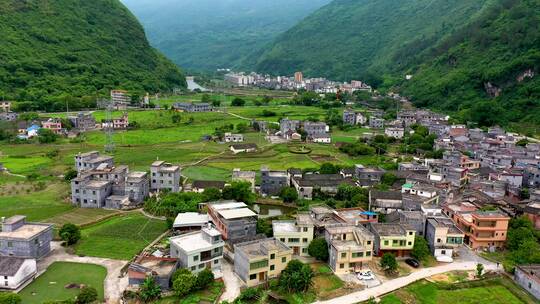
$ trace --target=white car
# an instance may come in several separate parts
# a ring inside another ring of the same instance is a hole
[[[375,275],[369,270],[368,271],[360,272],[357,275],[358,279],[361,280],[373,280],[375,279]]]

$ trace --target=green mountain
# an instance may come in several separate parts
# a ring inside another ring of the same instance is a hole
[[[90,1],[76,0],[0,0],[0,36],[2,41],[0,49],[0,97],[10,100],[31,101],[24,104],[28,108],[52,110],[64,109],[66,99],[70,101],[70,108],[84,107],[92,104],[98,95],[107,95],[110,88],[124,88],[138,93],[163,91],[185,86],[185,78],[176,66],[151,47],[147,41],[142,27],[131,13],[117,0],[94,0]]]
[[[457,113],[460,120],[477,122],[481,125],[502,124],[513,123],[515,129],[524,130],[534,134],[539,134],[540,115],[540,0],[502,0],[485,12],[473,22],[435,45],[413,57],[400,75],[410,74],[414,77],[409,81],[399,81],[395,82],[405,94],[411,96],[418,106],[425,106]]]
[[[271,41],[279,34],[285,31],[318,8],[330,2],[330,0],[177,0],[122,0],[134,13],[141,21],[147,31],[150,42],[176,63],[185,68],[210,71],[220,68],[229,68],[242,65],[245,57],[258,50]]]
[[[432,41],[448,34],[481,12],[490,0],[408,0],[404,1],[392,0],[336,0],[320,9],[286,32],[278,37],[256,61],[257,70],[274,74],[290,74],[299,69],[309,76],[323,76],[339,80],[362,79],[374,82],[374,76],[391,65],[399,65],[400,61],[391,60],[396,52],[413,41],[420,41],[425,47]]]

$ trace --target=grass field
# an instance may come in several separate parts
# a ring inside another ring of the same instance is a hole
[[[450,288],[445,288],[446,285],[440,285],[424,281],[417,282],[382,298],[381,304],[403,304],[408,303],[431,304],[452,304],[456,303],[465,304],[523,304],[536,303],[526,292],[518,287],[509,279],[505,277],[501,277],[477,282],[471,282],[459,283]]]
[[[81,241],[75,247],[76,254],[81,255],[117,259],[124,260],[128,260],[138,253],[168,229],[165,222],[146,218],[141,213],[133,212],[109,219],[83,229]]]
[[[166,297],[155,302],[157,304],[189,304],[210,303],[214,303],[222,293],[224,289],[224,283],[221,281],[215,281],[208,287],[206,289],[197,291],[181,299],[175,296]]]
[[[22,299],[22,303],[27,304],[40,304],[49,301],[62,301],[72,299],[79,293],[79,289],[74,288],[70,290],[64,287],[69,284],[82,284],[96,288],[98,292],[99,299],[103,300],[104,294],[104,282],[107,272],[106,268],[98,265],[62,262],[54,262],[47,270],[47,271],[26,287],[19,293]]]

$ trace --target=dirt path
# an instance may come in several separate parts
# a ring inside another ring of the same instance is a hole
[[[67,253],[64,247],[60,246],[60,242],[52,242],[51,245],[52,252],[46,257],[38,262],[38,276],[44,273],[51,264],[55,262],[72,262],[101,265],[107,269],[107,275],[104,282],[105,303],[110,304],[119,304],[123,292],[128,286],[128,280],[127,276],[123,277],[120,277],[122,268],[128,263],[128,261],[91,257],[81,257]]]

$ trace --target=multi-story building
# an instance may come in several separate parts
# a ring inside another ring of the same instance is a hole
[[[383,129],[384,127],[384,119],[375,117],[376,116],[371,116],[369,120],[369,127],[375,129]]]
[[[229,241],[237,241],[243,239],[248,239],[256,235],[257,218],[257,214],[247,207],[246,203],[233,201],[219,201],[207,204],[209,215],[216,227],[220,232],[224,240]]]
[[[62,132],[62,124],[60,119],[58,118],[50,118],[46,121],[42,122],[42,128],[50,130],[54,133],[57,134],[61,134]]]
[[[389,137],[392,137],[398,139],[402,139],[404,136],[405,132],[404,128],[394,127],[392,128],[386,128],[385,131],[385,135]]]
[[[364,264],[372,260],[373,253],[374,239],[373,234],[363,227],[345,224],[328,225],[325,229],[325,238],[329,246],[329,265],[335,273],[344,273],[361,271]]]
[[[201,271],[206,268],[213,270],[217,270],[221,269],[221,260],[223,256],[223,248],[225,244],[219,231],[211,226],[207,226],[199,231],[192,232],[169,238],[171,248],[170,249],[171,257],[178,258],[180,267],[189,269],[191,272],[196,273]]]
[[[223,137],[224,142],[243,142],[244,140],[244,136],[241,134],[225,133],[224,138]]]
[[[430,249],[434,257],[446,256],[452,258],[454,249],[462,245],[465,236],[463,232],[457,228],[450,218],[442,217],[437,217],[435,218],[428,218],[426,225],[426,232],[425,236],[427,240]]]
[[[110,94],[112,103],[115,104],[127,104],[131,102],[131,97],[128,93],[128,91],[122,90],[111,90]]]
[[[303,82],[303,73],[301,72],[295,72],[294,76],[295,82],[299,83]]]
[[[31,258],[38,259],[43,257],[51,251],[50,244],[53,238],[53,224],[26,222],[26,216],[17,215],[6,219],[2,217],[2,229],[0,233],[0,256],[11,256],[25,258]]]
[[[352,110],[345,110],[343,114],[343,120],[344,124],[349,125],[362,125],[366,124],[367,120],[367,118],[363,113],[354,111]]]
[[[379,256],[381,256],[385,253],[389,252],[394,254],[398,257],[402,257],[408,255],[414,246],[416,232],[415,230],[404,226],[400,224],[376,223],[373,223],[369,225],[371,231],[375,236],[374,243],[374,253]]]
[[[272,221],[273,235],[287,246],[292,249],[294,255],[305,256],[309,256],[307,249],[314,236],[314,224],[312,219],[309,214],[303,213],[296,214],[296,220],[288,220]]]
[[[326,123],[322,122],[313,122],[307,121],[303,123],[303,128],[309,138],[311,136],[326,135],[329,131],[329,127]]]
[[[75,116],[70,116],[69,119],[75,128],[82,131],[92,130],[95,129],[96,125],[96,121],[92,113],[81,113],[83,112],[79,113]]]
[[[7,101],[0,101],[0,112],[4,112],[6,113],[11,112],[11,102]]]
[[[209,112],[213,111],[213,107],[210,104],[206,103],[191,103],[179,102],[173,104],[172,108],[178,111],[187,112]]]
[[[463,204],[451,204],[443,207],[443,212],[452,219],[458,228],[465,233],[464,244],[474,249],[485,249],[504,248],[507,236],[508,225],[511,218],[499,211],[478,211],[476,207]]]
[[[280,132],[282,137],[286,137],[289,132],[297,132],[300,127],[300,121],[296,120],[289,120],[288,118],[286,119],[282,119],[280,122]]]
[[[261,184],[260,189],[261,193],[271,196],[275,196],[279,195],[282,189],[290,186],[290,181],[289,176],[286,171],[271,171],[268,167],[264,166],[261,169]]]
[[[126,112],[124,112],[122,116],[118,118],[113,118],[112,123],[113,130],[114,129],[127,129],[129,125],[128,113]]]
[[[370,211],[366,211],[358,206],[354,208],[345,208],[336,210],[339,216],[344,219],[348,223],[357,226],[362,226],[367,227],[371,223],[378,223],[378,213]]]
[[[98,151],[93,151],[85,153],[79,153],[75,156],[75,160],[76,168],[78,172],[96,169],[100,165],[104,163],[111,167],[114,166],[114,162],[113,157],[109,156],[101,156]]]
[[[243,171],[239,168],[235,168],[232,173],[232,181],[235,182],[247,182],[251,184],[251,188],[254,193],[255,190],[256,176],[256,172],[254,171]]]
[[[157,191],[165,189],[169,190],[172,192],[179,192],[181,188],[180,185],[180,177],[181,169],[178,165],[173,165],[164,161],[156,161],[151,164],[150,172],[151,176],[150,177],[150,190]]]
[[[381,181],[381,179],[385,172],[383,169],[366,167],[360,164],[356,164],[355,167],[355,177],[360,180],[379,182]]]
[[[234,256],[234,271],[247,287],[256,286],[280,275],[287,265],[292,259],[293,250],[288,247],[276,238],[269,238],[265,239],[241,243],[234,246],[235,255]]]

